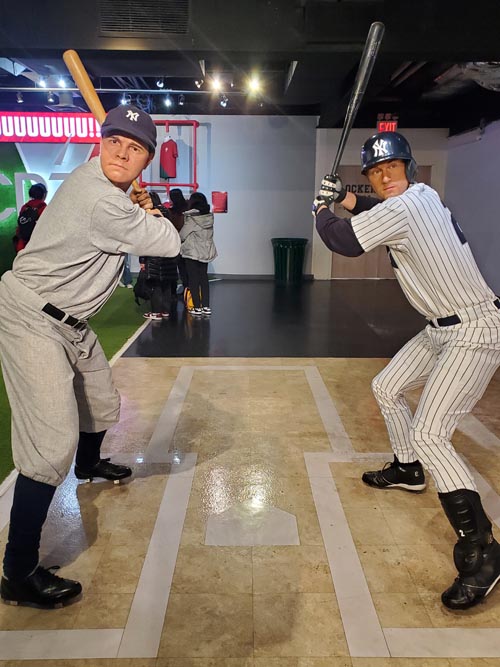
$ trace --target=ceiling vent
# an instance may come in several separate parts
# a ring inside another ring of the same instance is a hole
[[[130,0],[99,0],[100,20],[100,36],[129,37],[135,37],[183,35],[187,34],[189,21],[189,0],[145,0],[139,4]]]

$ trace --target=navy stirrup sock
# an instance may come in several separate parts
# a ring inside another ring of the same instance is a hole
[[[9,579],[24,578],[33,572],[38,565],[40,540],[42,528],[45,522],[50,504],[55,493],[56,487],[42,482],[36,481],[19,474],[15,485],[13,503],[11,511],[8,539],[3,564],[5,578]]]
[[[76,456],[76,465],[83,470],[90,470],[100,461],[100,450],[106,431],[105,429],[104,431],[93,433],[80,432],[80,434]]]

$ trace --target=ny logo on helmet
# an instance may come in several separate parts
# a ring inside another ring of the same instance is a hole
[[[133,121],[137,122],[139,115],[139,113],[137,112],[133,112],[132,110],[128,110],[126,116],[129,119]]]
[[[374,142],[373,147],[374,153],[374,157],[381,157],[387,155],[389,152],[388,141],[381,139],[379,139]]]

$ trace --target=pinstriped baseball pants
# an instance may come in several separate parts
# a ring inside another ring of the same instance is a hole
[[[372,388],[386,423],[392,449],[402,463],[419,460],[432,476],[439,492],[449,492],[459,489],[477,490],[471,471],[458,454],[451,443],[452,436],[462,417],[470,412],[484,393],[494,373],[500,365],[500,313],[496,311],[474,321],[449,327],[435,328],[428,326],[410,341],[398,352],[385,369],[373,379]],[[405,392],[419,387],[423,387],[418,406],[413,416],[405,396]]]

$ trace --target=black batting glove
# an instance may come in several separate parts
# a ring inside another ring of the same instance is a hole
[[[341,179],[338,175],[326,174],[322,180],[319,192],[319,195],[327,198],[331,198],[332,202],[341,203],[345,199],[347,192],[343,186]]]
[[[313,202],[312,209],[312,214],[315,215],[320,207],[322,206],[326,206],[328,207],[332,204],[334,200],[330,197],[326,197],[319,195],[317,195]]]

